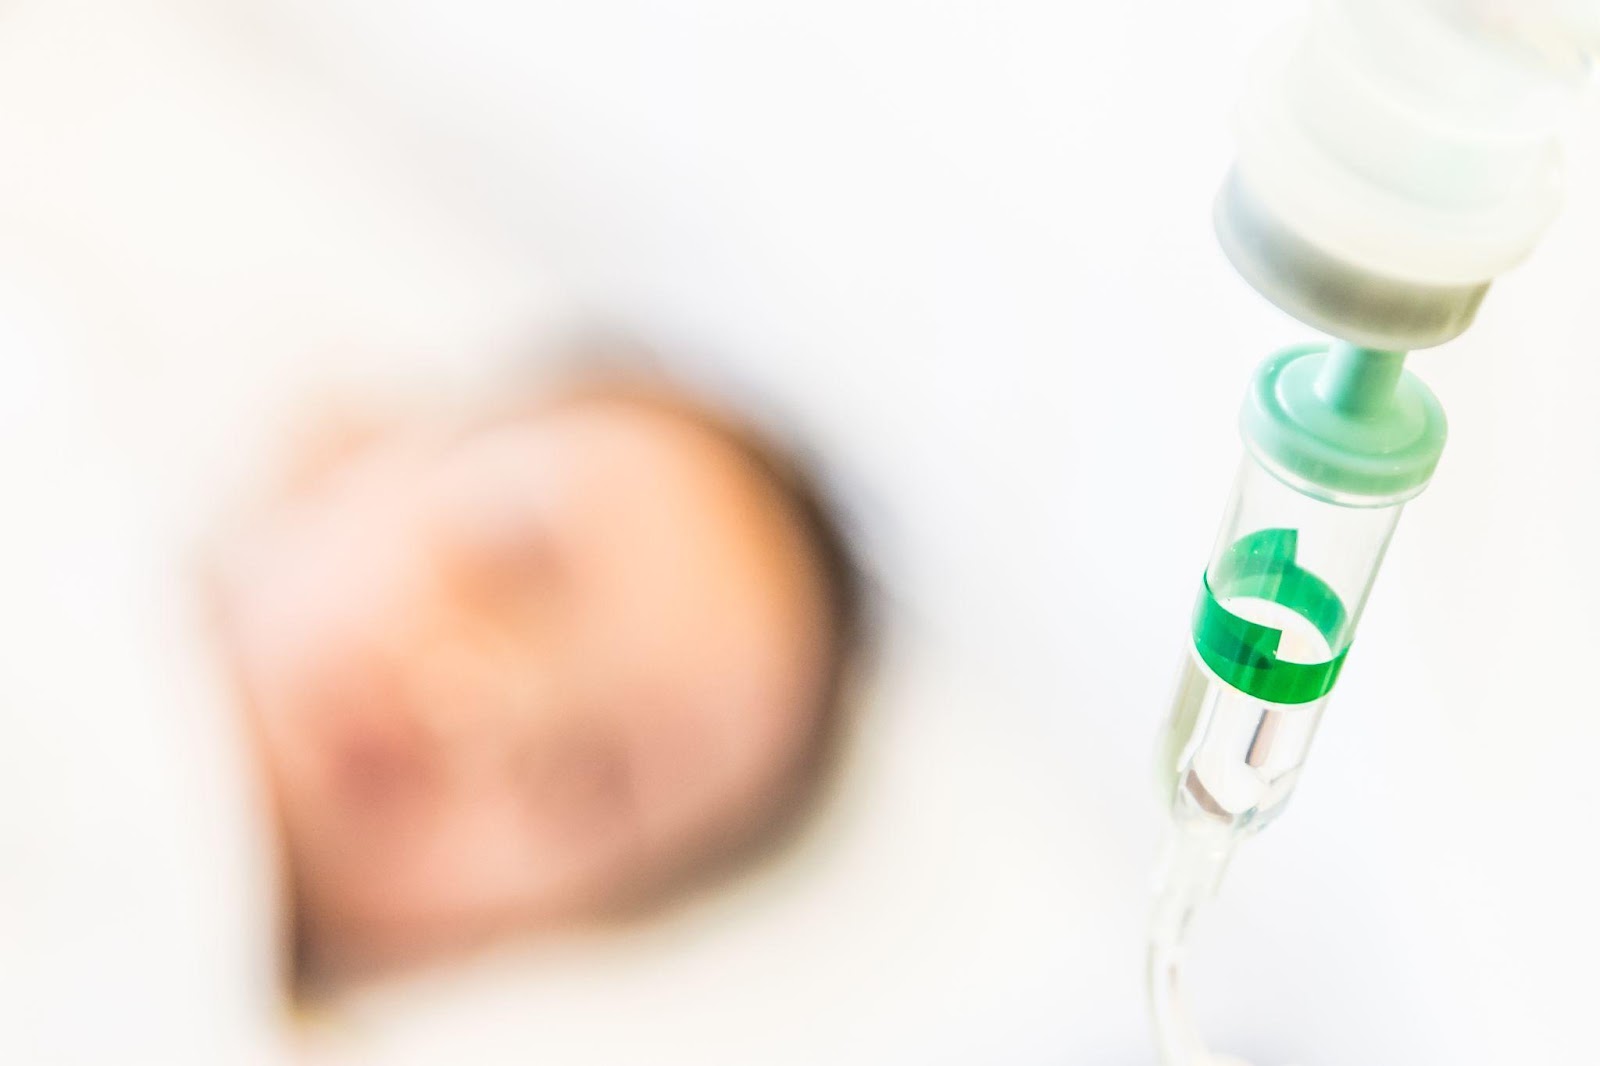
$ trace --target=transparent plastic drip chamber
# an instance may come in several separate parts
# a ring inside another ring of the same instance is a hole
[[[1245,455],[1209,562],[1194,629],[1161,742],[1160,781],[1176,823],[1246,832],[1264,827],[1280,812],[1296,784],[1328,698],[1404,504],[1402,500],[1357,497],[1319,498],[1272,472],[1255,456]],[[1236,617],[1258,642],[1255,648],[1234,647],[1230,631],[1207,644],[1207,609]],[[1254,671],[1233,660],[1262,652],[1276,630],[1275,663]],[[1286,686],[1271,681],[1287,672],[1304,684]],[[1213,666],[1224,655],[1222,672]]]
[[[1215,894],[1238,842],[1275,820],[1293,792],[1403,506],[1421,486],[1388,497],[1352,495],[1300,481],[1265,458],[1247,452],[1238,473],[1196,605],[1190,641],[1161,741],[1158,774],[1172,822],[1152,917],[1148,967],[1150,1005],[1162,1062],[1171,1066],[1195,1066],[1229,1061],[1206,1051],[1181,980],[1184,947],[1194,915]]]

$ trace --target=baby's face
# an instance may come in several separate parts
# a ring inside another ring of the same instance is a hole
[[[279,505],[237,546],[222,580],[224,613],[279,804],[301,922],[315,950],[338,965],[397,963],[513,929],[579,920],[626,902],[751,831],[784,801],[819,712],[830,657],[824,578],[787,500],[741,452],[713,431],[668,408],[620,398],[590,397],[451,436],[398,430],[382,436]]]

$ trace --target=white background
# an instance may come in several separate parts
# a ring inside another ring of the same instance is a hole
[[[1304,333],[1234,279],[1209,235],[1209,202],[1230,158],[1227,116],[1243,59],[1288,8],[1270,3],[544,2],[167,3],[15,5],[0,14],[5,346],[0,365],[70,416],[15,402],[6,462],[22,509],[73,484],[77,523],[166,533],[200,485],[170,472],[308,352],[360,350],[371,363],[456,364],[543,319],[548,285],[722,369],[814,449],[842,488],[896,624],[855,759],[818,835],[778,869],[634,938],[544,946],[365,997],[318,1042],[324,1054],[403,1061],[599,1063],[1147,1063],[1141,996],[1142,923],[1160,824],[1149,769],[1192,595],[1236,461],[1235,409],[1252,366]],[[1411,362],[1444,400],[1453,437],[1432,488],[1409,508],[1291,812],[1242,856],[1197,941],[1198,1004],[1214,1044],[1266,1064],[1575,1062],[1589,1058],[1600,938],[1594,752],[1600,743],[1598,425],[1600,141],[1590,129],[1574,151],[1570,206],[1533,260],[1496,286],[1470,336]],[[175,1062],[227,1034],[195,1035],[199,988],[245,1020],[261,963],[216,875],[190,907],[146,905],[138,936],[115,913],[127,886],[81,881],[107,869],[108,806],[175,803],[135,768],[114,788],[72,744],[47,749],[39,707],[154,744],[136,724],[184,668],[126,651],[151,592],[137,537],[61,539],[42,521],[12,554],[7,646],[54,650],[4,662],[14,773],[38,818],[7,811],[7,836],[78,856],[36,859],[54,887],[10,973],[31,1032],[63,1033],[40,1013],[83,1017],[66,1043],[90,1062],[131,1033]],[[105,576],[80,583],[92,639],[66,642],[32,612],[61,598],[41,573],[84,573],[86,554]],[[118,867],[158,896],[185,860],[129,846]],[[99,663],[99,641],[118,641],[126,672],[61,680],[76,654]],[[9,847],[0,869],[15,885],[31,877]],[[183,409],[165,429],[125,411]],[[119,581],[125,618],[93,604]]]

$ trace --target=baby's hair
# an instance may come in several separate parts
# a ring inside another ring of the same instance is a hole
[[[793,840],[817,807],[839,760],[841,744],[848,730],[852,682],[867,657],[867,638],[865,581],[836,510],[815,474],[793,455],[739,426],[717,426],[745,459],[777,489],[790,509],[817,563],[825,598],[829,648],[825,677],[808,742],[801,753],[784,800],[762,828],[729,850],[709,872],[729,872],[774,852]]]

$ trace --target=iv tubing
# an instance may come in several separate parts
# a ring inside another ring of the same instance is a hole
[[[1192,1008],[1182,976],[1182,963],[1189,931],[1196,911],[1214,895],[1239,837],[1232,829],[1217,826],[1193,825],[1179,827],[1169,845],[1152,917],[1147,959],[1148,998],[1162,1066],[1198,1066],[1218,1062],[1206,1050],[1192,1016]]]

